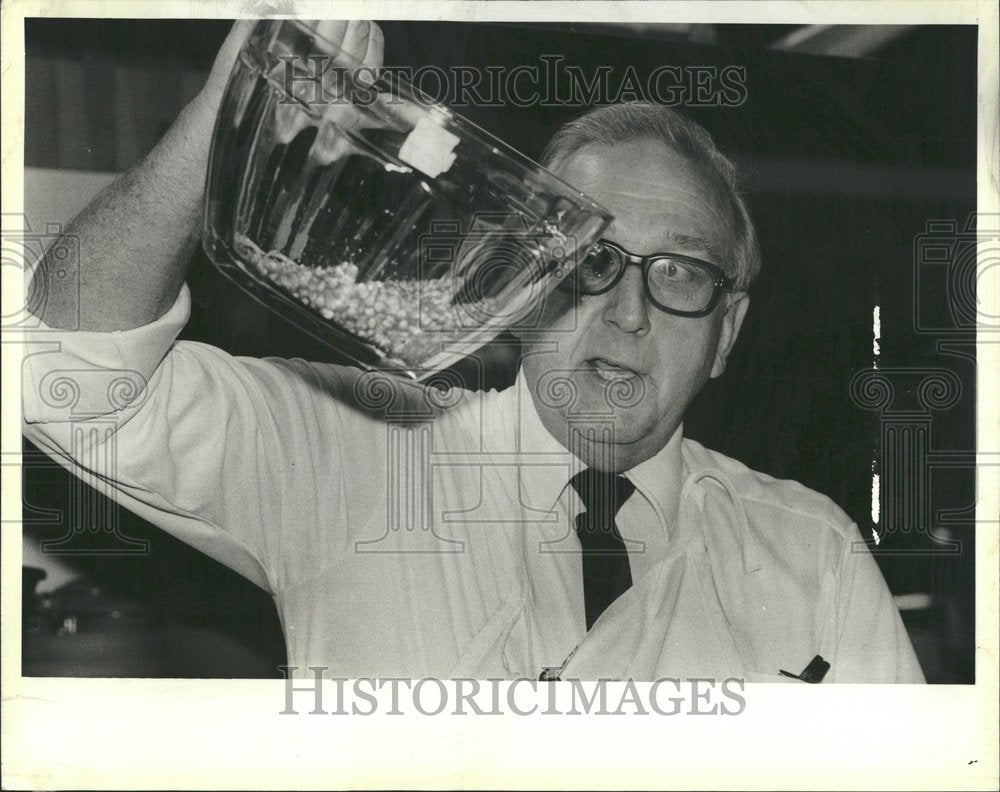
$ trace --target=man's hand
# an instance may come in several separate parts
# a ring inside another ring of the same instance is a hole
[[[343,66],[350,67],[364,66],[381,67],[383,59],[384,40],[381,29],[373,22],[363,20],[307,21],[303,23],[316,31],[315,53],[336,55],[343,57]],[[190,111],[198,119],[197,123],[207,130],[207,134],[211,135],[232,70],[240,51],[250,36],[257,22],[253,20],[238,20],[233,25],[217,55],[206,83],[191,104]],[[207,168],[207,149],[203,168]]]

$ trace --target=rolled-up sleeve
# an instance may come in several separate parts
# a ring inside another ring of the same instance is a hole
[[[139,515],[272,591],[283,586],[290,568],[318,552],[327,556],[337,548],[287,546],[282,526],[318,525],[317,482],[336,497],[340,449],[331,439],[337,436],[342,414],[335,397],[337,388],[350,388],[352,370],[297,361],[238,358],[205,344],[175,341],[189,314],[190,300],[186,286],[171,309],[160,319],[142,328],[108,333],[56,331],[43,327],[29,342],[22,369],[23,432],[30,441],[88,483]],[[321,531],[312,540],[318,544],[336,541],[336,537]]]
[[[108,332],[59,331],[42,324],[31,336],[32,346],[41,347],[41,351],[28,351],[22,368],[23,418],[27,424],[64,422],[121,412],[130,415],[129,406],[146,395],[146,387],[190,316],[190,294],[185,284],[171,308],[157,321],[132,330]]]

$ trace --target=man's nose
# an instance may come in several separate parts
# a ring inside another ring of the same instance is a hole
[[[649,306],[646,299],[641,268],[629,266],[626,270],[621,279],[607,295],[607,302],[603,314],[604,321],[627,333],[645,334],[649,329]]]

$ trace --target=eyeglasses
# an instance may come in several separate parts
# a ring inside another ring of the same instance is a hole
[[[642,266],[645,291],[651,302],[658,308],[670,314],[694,318],[707,315],[715,308],[723,292],[735,291],[733,279],[727,276],[719,266],[688,256],[670,253],[656,253],[646,256],[634,255],[608,240],[600,239],[589,250],[575,271],[575,276],[567,279],[563,283],[570,287],[575,280],[580,294],[597,295],[608,292],[620,281],[628,265]]]

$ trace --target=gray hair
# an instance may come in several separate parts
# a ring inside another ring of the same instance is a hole
[[[542,164],[557,172],[575,152],[590,144],[611,145],[642,139],[657,140],[701,169],[706,176],[719,187],[728,200],[735,234],[731,261],[724,265],[727,272],[734,279],[737,290],[745,290],[759,271],[761,262],[756,231],[743,197],[735,164],[723,154],[705,129],[667,106],[638,101],[596,108],[562,126],[551,139],[542,156]]]

